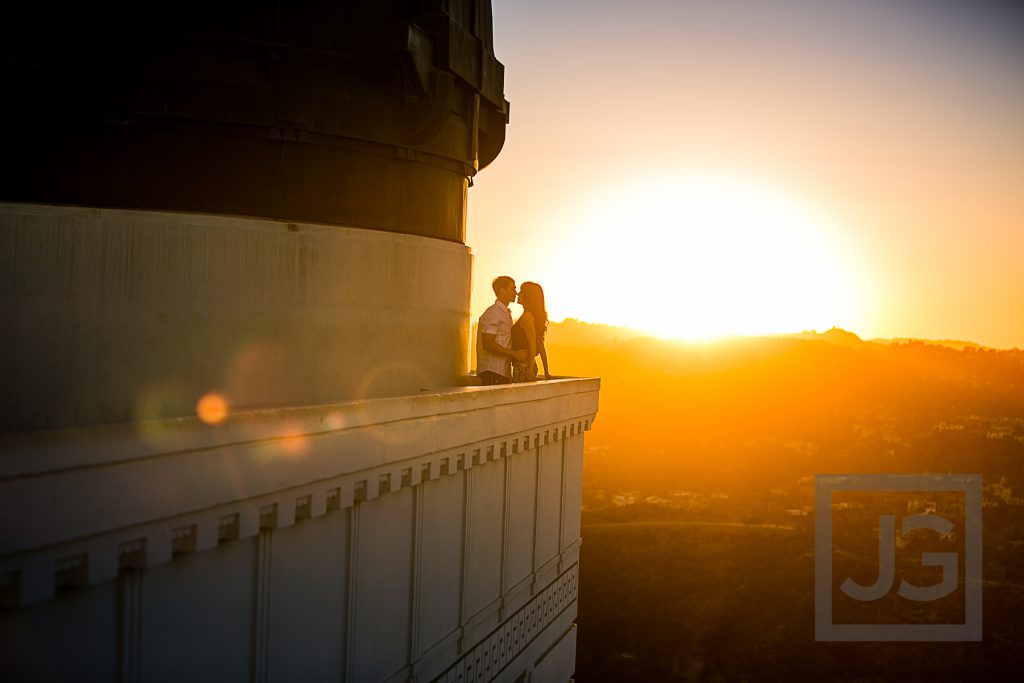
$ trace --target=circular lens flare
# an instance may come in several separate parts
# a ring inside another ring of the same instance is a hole
[[[200,420],[207,424],[214,425],[222,423],[227,417],[229,413],[228,401],[221,395],[213,392],[209,392],[200,398],[196,405],[196,413]]]
[[[308,436],[300,426],[290,426],[283,435],[281,442],[282,446],[287,455],[296,456],[301,455],[305,453],[308,447]]]

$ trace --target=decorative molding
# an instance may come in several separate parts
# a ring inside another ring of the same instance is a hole
[[[445,671],[433,679],[436,683],[484,683],[494,680],[508,664],[513,660],[566,609],[576,602],[578,591],[578,564],[573,564],[526,604],[510,616],[499,626],[470,649],[461,658]]]
[[[539,426],[559,422],[585,432],[596,415],[600,380],[592,378],[567,378],[528,384],[456,387],[431,393],[328,404],[234,411],[221,425],[207,425],[196,417],[153,420],[86,427],[0,435],[0,481],[57,474],[71,470],[81,470],[223,449],[229,447],[294,443],[295,438],[327,437],[341,434],[378,435],[383,427],[401,432],[389,438],[389,446],[401,446],[406,435],[424,436],[422,450],[431,452],[430,444],[443,435],[429,429],[438,419],[468,417],[467,413],[498,408],[503,414],[482,424],[469,420],[478,436],[465,442],[488,441],[497,443],[496,433],[506,440],[529,435],[530,428],[511,428],[525,416],[520,413],[539,407],[548,415],[535,423]],[[568,407],[571,415],[559,415],[544,403],[566,398],[583,398],[573,405],[560,400],[559,407]],[[407,449],[393,448],[399,460]]]
[[[224,432],[197,426],[190,442],[209,441],[202,447],[137,458],[126,457],[128,425],[118,437],[116,428],[103,428],[81,442],[91,464],[40,471],[37,465],[21,476],[12,470],[14,460],[29,459],[34,451],[52,453],[54,446],[43,433],[37,443],[11,448],[13,442],[0,440],[0,460],[8,465],[0,472],[0,528],[7,529],[0,543],[0,596],[6,604],[28,604],[51,598],[58,591],[111,580],[126,571],[157,566],[177,557],[259,534],[261,530],[285,527],[391,493],[531,449],[542,443],[556,443],[591,426],[596,411],[599,380],[580,379],[501,387],[466,387],[430,395],[236,415],[234,427]],[[333,446],[283,463],[285,445],[295,439],[294,418],[303,416],[303,438]],[[166,472],[181,482],[204,481],[204,486],[182,486],[183,501],[154,500],[152,492],[163,485]],[[212,470],[211,457],[234,476],[223,482],[211,482],[203,477]],[[352,418],[347,427],[333,430],[323,423],[341,409]],[[236,441],[247,423],[259,423],[259,439]],[[222,502],[211,505],[203,493],[220,485]],[[95,462],[105,442],[113,446],[108,462]],[[66,435],[58,434],[55,441],[65,443]]]

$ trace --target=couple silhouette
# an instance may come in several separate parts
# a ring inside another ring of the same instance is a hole
[[[546,379],[551,379],[546,349],[544,344],[548,322],[543,290],[538,283],[524,282],[517,293],[515,280],[508,276],[499,276],[491,283],[497,300],[480,316],[478,328],[477,373],[483,385],[491,385],[535,381],[539,378],[536,357],[540,355]],[[516,300],[524,309],[518,320],[514,322],[508,305]]]

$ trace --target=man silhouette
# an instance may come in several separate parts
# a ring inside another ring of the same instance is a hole
[[[480,317],[478,327],[477,372],[483,385],[507,384],[511,379],[510,359],[524,360],[528,351],[522,350],[514,351],[510,348],[513,320],[508,306],[517,296],[515,280],[508,276],[498,276],[491,284],[496,296],[495,302]]]

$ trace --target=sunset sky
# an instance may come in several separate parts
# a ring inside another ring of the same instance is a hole
[[[1009,2],[924,0],[718,0],[714,2],[493,0],[495,52],[505,66],[505,93],[512,104],[506,144],[497,160],[477,176],[469,197],[468,242],[475,255],[473,317],[493,301],[489,281],[499,273],[543,284],[552,320],[568,317],[635,327],[665,336],[691,339],[843,327],[863,336],[970,340],[998,347],[1024,347],[1024,10]]]

